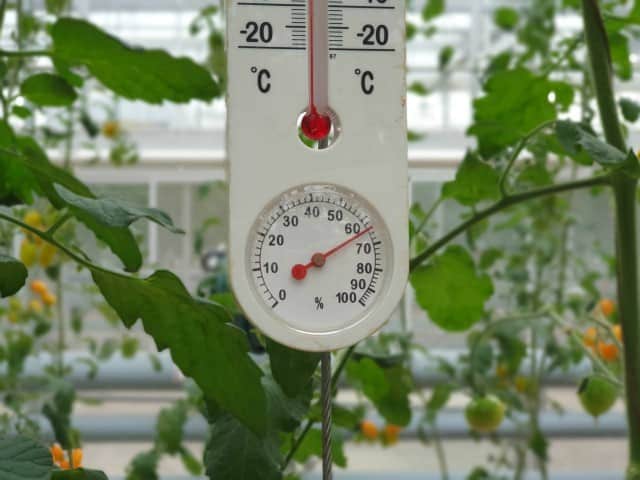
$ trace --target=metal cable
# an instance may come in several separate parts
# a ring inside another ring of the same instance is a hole
[[[332,480],[332,394],[332,382],[331,359],[331,352],[322,353],[321,360],[321,392],[322,414],[322,449],[323,471],[323,480]]]

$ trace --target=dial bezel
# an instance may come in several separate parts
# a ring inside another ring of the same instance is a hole
[[[392,237],[384,220],[375,207],[361,195],[349,188],[334,184],[322,183],[310,183],[288,189],[277,196],[263,208],[254,221],[246,245],[246,275],[255,300],[260,305],[264,317],[250,319],[260,328],[267,322],[271,325],[276,324],[282,329],[298,337],[302,336],[310,339],[341,335],[344,331],[363,328],[373,316],[389,291],[394,265],[394,255]],[[376,276],[376,290],[362,310],[349,318],[345,318],[339,327],[328,329],[320,329],[302,328],[291,319],[283,317],[274,309],[273,304],[277,299],[268,302],[256,281],[256,252],[262,248],[257,245],[264,243],[265,234],[291,209],[298,208],[303,204],[314,204],[316,203],[330,203],[349,212],[360,221],[363,226],[373,225],[374,229],[370,232],[380,245],[380,251],[374,253],[384,267],[382,272],[371,276]],[[283,335],[278,341],[290,344],[289,335]],[[327,194],[327,199],[320,198]]]

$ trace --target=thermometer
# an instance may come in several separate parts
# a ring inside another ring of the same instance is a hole
[[[227,0],[228,24],[228,140],[230,199],[230,277],[238,302],[250,321],[268,336],[291,347],[311,351],[329,351],[352,345],[377,331],[391,316],[405,290],[408,271],[408,192],[405,95],[405,43],[404,0]]]

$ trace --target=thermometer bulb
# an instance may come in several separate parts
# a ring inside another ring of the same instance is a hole
[[[326,139],[329,135],[331,130],[332,124],[330,116],[326,114],[320,114],[316,109],[312,109],[304,114],[300,126],[303,134],[310,140],[319,141]]]

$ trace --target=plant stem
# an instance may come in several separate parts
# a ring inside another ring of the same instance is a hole
[[[500,179],[499,183],[499,187],[503,197],[507,197],[508,193],[506,185],[510,171],[521,153],[528,144],[532,138],[545,129],[554,125],[555,125],[556,121],[552,121],[546,122],[536,127],[524,137],[520,141],[514,150]]]
[[[71,214],[67,213],[60,217],[46,232],[49,236],[53,237],[58,230],[70,219],[73,218]]]
[[[441,436],[435,420],[431,422],[433,441],[436,455],[440,471],[441,480],[449,480],[449,475],[447,462]]]
[[[293,442],[291,447],[282,465],[282,473],[286,470],[295,455],[300,447],[303,441],[311,429],[314,423],[315,423],[313,419],[308,419],[305,425],[299,435]],[[346,350],[332,375],[332,379],[331,383],[332,387],[332,395],[334,398],[337,393],[337,386],[342,373],[348,361],[357,347],[355,345]]]
[[[616,219],[616,248],[617,290],[620,318],[623,330],[626,408],[629,427],[629,464],[626,476],[627,480],[640,480],[640,324],[638,270],[636,195],[638,183],[637,179],[626,176],[624,172],[614,174],[612,181],[615,199]],[[609,144],[624,152],[627,148],[619,118],[613,89],[611,55],[607,34],[597,0],[582,0],[584,25],[595,93],[605,136]]]
[[[410,261],[410,270],[412,271],[420,265],[441,248],[471,227],[485,219],[514,205],[533,199],[561,193],[578,189],[606,185],[610,185],[610,175],[605,175],[558,184],[517,194],[513,194],[505,197],[491,206],[483,210],[479,211],[476,215],[457,226],[434,243]]]
[[[12,51],[4,50],[0,49],[0,57],[11,58],[22,58],[31,57],[48,56],[46,57],[52,56],[52,52],[47,50],[18,51]]]

